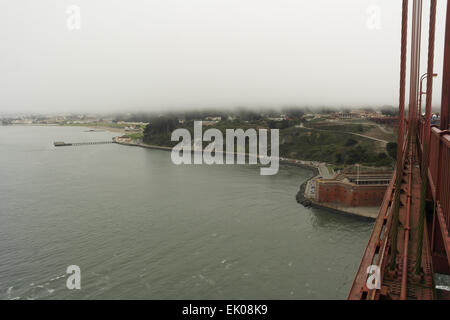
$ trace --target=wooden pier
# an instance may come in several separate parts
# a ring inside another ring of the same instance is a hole
[[[90,145],[94,145],[111,144],[116,142],[112,140],[110,141],[103,141],[85,142],[70,143],[62,142],[59,141],[53,143],[55,147],[72,146],[81,146]]]

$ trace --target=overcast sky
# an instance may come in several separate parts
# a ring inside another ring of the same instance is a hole
[[[0,0],[0,112],[124,111],[208,107],[311,105],[365,106],[370,105],[398,104],[401,11],[401,0],[131,0]],[[435,71],[441,75],[446,1],[438,0]],[[423,61],[422,73],[426,72],[429,0],[424,0]],[[69,29],[74,27],[74,13],[65,12],[71,4],[80,7],[80,29]],[[435,104],[440,104],[441,76],[436,80],[434,100]]]

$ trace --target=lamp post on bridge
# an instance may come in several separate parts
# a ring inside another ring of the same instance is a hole
[[[424,93],[423,88],[423,81],[428,78],[428,73],[426,73],[422,75],[420,79],[420,83],[419,100],[419,117],[422,116],[422,111],[421,113],[422,107],[421,109],[422,101],[422,96],[428,92],[425,91]],[[433,77],[437,77],[438,75],[437,73],[433,73]],[[428,82],[427,85],[428,87]]]

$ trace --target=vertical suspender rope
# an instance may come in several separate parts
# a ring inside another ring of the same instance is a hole
[[[405,105],[406,71],[407,40],[408,26],[408,0],[403,0],[402,11],[402,20],[401,43],[401,52],[400,75],[400,84],[399,107],[398,133],[397,158],[395,188],[392,223],[393,223],[392,232],[390,269],[392,270],[395,268],[397,249],[397,242],[398,222],[400,199],[400,191],[403,172],[403,165],[402,161],[403,157],[404,133],[405,121],[404,117]]]
[[[416,265],[415,272],[418,273],[421,271],[421,265],[423,244],[423,240],[425,217],[426,194],[428,185],[428,178],[427,176],[429,163],[430,139],[431,132],[430,123],[431,117],[432,97],[434,58],[435,36],[436,12],[436,0],[431,0],[430,11],[429,39],[428,56],[427,79],[425,123],[422,158],[421,165],[421,184],[420,207],[420,215],[418,229]]]

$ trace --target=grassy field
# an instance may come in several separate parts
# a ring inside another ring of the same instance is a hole
[[[130,138],[134,140],[138,140],[143,139],[144,135],[143,132],[137,132],[135,133],[131,133],[127,134]]]
[[[289,128],[281,131],[280,144],[280,153],[285,156],[290,158],[306,160],[320,161],[338,165],[360,163],[372,166],[384,166],[391,165],[393,159],[390,158],[385,151],[379,152],[378,142],[361,137],[342,131],[324,131],[311,130],[307,128]]]

